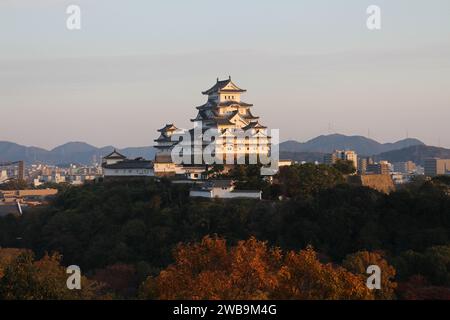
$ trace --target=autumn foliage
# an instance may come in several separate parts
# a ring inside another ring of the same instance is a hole
[[[367,278],[367,274],[366,271],[369,266],[374,265],[378,266],[381,270],[381,289],[374,292],[377,299],[388,300],[395,298],[395,290],[397,286],[396,282],[394,280],[396,273],[395,268],[388,264],[388,263],[383,257],[382,253],[376,252],[361,251],[347,256],[343,263],[343,267],[352,272],[359,275],[363,280]]]
[[[312,247],[298,252],[288,252],[284,254],[280,249],[268,247],[266,243],[258,241],[254,238],[244,241],[239,241],[235,247],[227,248],[225,239],[206,237],[200,243],[188,244],[180,244],[175,251],[175,263],[164,270],[155,278],[149,278],[142,287],[142,297],[165,299],[226,299],[230,300],[247,299],[374,299],[374,295],[366,286],[362,278],[341,267],[321,263]]]
[[[36,261],[34,255],[30,250],[12,249],[0,249],[0,300],[62,300],[85,299],[96,299],[100,298],[100,285],[83,277],[81,278],[82,286],[82,290],[68,290],[66,283],[67,278],[66,269],[60,264],[62,257],[58,254],[47,255]]]
[[[314,250],[310,247],[299,252],[289,252],[284,259],[284,264],[278,274],[279,285],[277,287],[274,296],[275,299],[324,300],[349,300],[370,300],[374,299],[373,293],[365,286],[365,280],[341,267],[330,264],[324,264],[319,261]]]

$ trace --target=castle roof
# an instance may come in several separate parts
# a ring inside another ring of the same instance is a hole
[[[255,122],[250,122],[248,125],[243,128],[243,130],[254,129],[266,129],[267,127],[262,125],[257,121],[253,121]]]
[[[204,110],[211,109],[219,107],[237,106],[244,107],[251,107],[254,105],[244,102],[240,101],[242,102],[233,101],[229,100],[231,101],[228,101],[217,103],[210,101],[209,101],[203,105],[196,107],[199,110]]]
[[[126,156],[125,156],[120,153],[115,149],[114,150],[114,151],[109,154],[108,155],[103,158],[105,159],[126,159]]]
[[[249,107],[253,106],[253,104],[249,104],[242,101],[241,102],[230,100],[228,101],[221,102],[217,105],[220,107],[226,106],[230,106],[237,105],[243,107]]]
[[[154,140],[154,142],[172,142],[172,139],[169,137],[163,135],[162,134],[159,138]]]
[[[208,115],[206,114],[205,110],[199,110],[198,115],[197,114],[196,118],[190,120],[192,121],[205,120],[209,119]]]
[[[246,113],[248,114],[243,115],[243,118],[247,120],[256,120],[260,118],[258,116],[254,116],[250,111],[250,110]]]
[[[219,118],[216,120],[218,125],[233,125],[235,124],[231,122],[229,118]]]
[[[172,124],[166,124],[165,127],[162,128],[156,131],[160,132],[165,132],[178,130],[178,128]]]
[[[217,81],[215,85],[209,89],[205,91],[202,92],[202,94],[207,95],[214,94],[212,93],[231,92],[240,92],[238,93],[246,92],[246,90],[240,88],[232,82],[231,77],[228,78],[230,79],[225,80],[221,80],[217,79]]]

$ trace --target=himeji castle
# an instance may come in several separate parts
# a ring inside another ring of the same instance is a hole
[[[223,165],[224,171],[237,164],[267,164],[271,151],[271,139],[267,127],[261,124],[258,117],[252,114],[252,104],[244,102],[240,97],[247,91],[237,86],[230,78],[226,80],[219,80],[209,89],[201,93],[207,97],[206,103],[197,107],[197,115],[192,120],[193,128],[189,130],[178,129],[174,124],[168,124],[158,131],[160,136],[155,140],[157,150],[154,163],[155,175],[186,174],[192,178],[200,177],[210,167],[214,165]]]

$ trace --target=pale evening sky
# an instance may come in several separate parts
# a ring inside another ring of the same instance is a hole
[[[189,119],[196,116],[195,108],[206,101],[200,92],[213,85],[217,77],[226,78],[230,74],[238,85],[248,90],[244,100],[255,105],[252,113],[261,116],[261,122],[272,128],[279,128],[282,140],[293,139],[305,141],[318,135],[335,132],[352,135],[366,135],[369,128],[373,138],[381,142],[392,142],[409,136],[418,138],[431,145],[450,146],[450,0],[282,0],[278,1],[252,0],[159,0],[0,0],[0,139],[24,144],[50,148],[69,141],[84,141],[97,146],[114,145],[119,147],[151,145],[157,136],[156,130],[171,121],[180,127],[190,127]],[[74,3],[81,7],[82,30],[69,32],[66,27],[66,7]],[[380,6],[382,11],[382,30],[370,32],[366,26],[366,8],[372,4]]]

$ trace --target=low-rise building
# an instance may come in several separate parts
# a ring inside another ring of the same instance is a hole
[[[367,166],[374,163],[373,159],[370,157],[358,157],[358,173],[363,175],[366,174],[367,168]]]
[[[391,170],[391,166],[389,162],[385,161],[380,161],[379,163],[369,164],[367,166],[366,170],[366,174],[372,174],[385,175],[389,175]]]
[[[7,170],[0,170],[0,184],[8,180],[9,179],[8,177]]]
[[[103,167],[103,175],[106,179],[110,178],[137,177],[154,177],[154,171],[153,162],[142,158],[128,159],[124,156],[115,150],[112,153],[103,158],[102,169]]]
[[[28,189],[24,190],[0,190],[0,199],[6,203],[10,202],[10,203],[18,201],[41,201],[51,196],[55,196],[59,191],[56,189]]]
[[[25,190],[0,190],[0,216],[5,216],[9,214],[18,214],[20,215],[29,208],[47,204],[50,197],[54,196],[58,193],[58,189],[27,189]]]
[[[393,168],[394,172],[406,174],[410,174],[415,172],[417,168],[415,163],[411,161],[407,161],[405,162],[399,162],[393,163]]]
[[[261,200],[262,196],[262,191],[258,190],[236,190],[234,184],[232,180],[211,180],[199,186],[194,187],[190,192],[190,197],[197,197],[213,199],[213,198],[230,199],[256,199]]]
[[[413,174],[405,173],[395,172],[391,174],[391,177],[395,185],[399,185],[406,184],[412,181],[412,180],[414,176]]]

